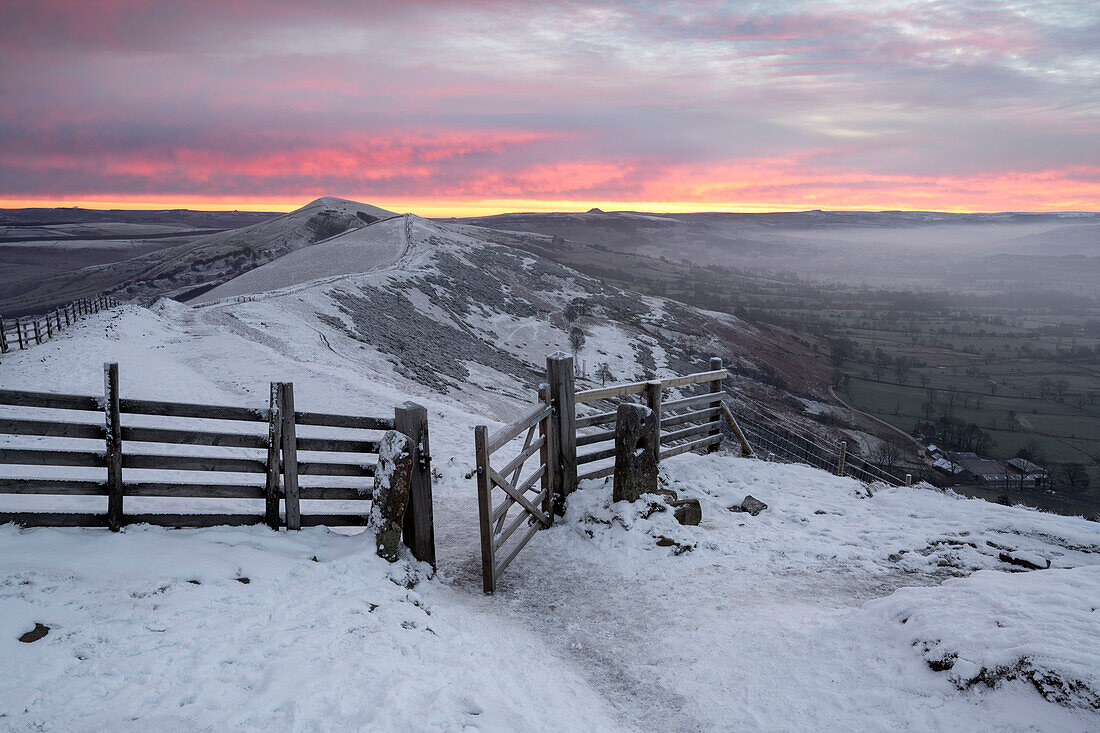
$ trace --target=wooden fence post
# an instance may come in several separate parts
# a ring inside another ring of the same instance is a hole
[[[908,473],[905,476],[905,485],[908,486],[912,486],[912,474]]]
[[[491,515],[492,511],[491,499],[492,485],[489,473],[489,456],[487,448],[487,426],[476,426],[474,430],[475,443],[476,477],[477,484],[482,560],[483,589],[485,593],[494,593],[495,586],[494,538]]]
[[[613,501],[636,501],[642,493],[652,493],[658,487],[658,461],[660,449],[659,425],[654,419],[654,414],[650,408],[630,402],[622,402],[618,405],[614,441],[614,477],[612,497]]]
[[[845,472],[846,452],[846,441],[840,441],[837,469],[837,476],[843,476]]]
[[[646,401],[646,405],[653,413],[653,419],[656,425],[658,439],[657,450],[657,457],[658,463],[660,456],[660,443],[662,392],[661,380],[651,380],[646,383],[645,391]]]
[[[575,393],[573,358],[563,352],[555,352],[547,357],[547,379],[551,401],[556,413],[554,417],[558,436],[558,458],[550,457],[555,469],[554,506],[556,514],[563,515],[566,496],[577,488],[577,463]]]
[[[722,370],[723,364],[721,357],[711,357],[709,364],[709,371]],[[719,394],[722,390],[722,380],[715,380],[709,381],[709,392],[712,394]],[[720,440],[710,445],[706,449],[707,453],[712,453],[717,451],[720,446]],[[709,432],[709,436],[722,435],[720,428],[714,428]],[[707,406],[713,407],[715,403],[711,403]]]
[[[551,465],[551,457],[557,458],[558,454],[558,439],[559,435],[552,427],[554,423],[552,416],[539,421],[539,435],[543,442],[540,452],[540,463],[546,467],[541,478],[541,487],[545,496],[542,507],[543,512],[553,520],[553,501],[554,495]],[[538,397],[540,404],[551,405],[549,384],[544,383],[539,386]]]
[[[19,346],[20,350],[26,349],[24,340],[22,318],[18,316],[16,322],[16,327]]]
[[[431,564],[434,569],[436,564],[429,436],[426,408],[413,402],[406,402],[395,408],[395,429],[409,438],[412,446],[413,471],[408,502],[404,517],[403,534],[404,542],[411,550],[416,559]]]
[[[6,353],[8,350],[8,345],[6,331],[6,325],[3,318],[0,316],[0,353]]]
[[[32,319],[34,327],[34,332],[36,343],[40,345],[42,342],[40,329],[38,319],[35,315]]]
[[[50,320],[50,314],[46,312],[45,317],[45,322],[47,334],[47,339],[52,339],[53,335],[53,329]]]
[[[267,466],[265,489],[265,523],[274,530],[279,528],[279,477],[281,468],[280,455],[282,430],[279,393],[280,389],[279,382],[270,382]]]
[[[106,453],[108,508],[107,513],[107,522],[110,530],[116,532],[120,530],[123,520],[122,445],[119,400],[119,376],[117,363],[105,363],[104,371],[105,400],[104,404],[106,423]]]
[[[65,305],[62,310],[64,312],[65,322],[65,328],[69,327],[71,324],[69,314],[69,305]]]
[[[280,402],[279,409],[282,425],[282,457],[285,494],[285,505],[286,525],[288,530],[301,530],[301,520],[299,493],[294,400],[292,383],[287,382],[280,385]]]

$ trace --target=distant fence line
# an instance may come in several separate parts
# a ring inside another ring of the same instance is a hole
[[[756,449],[758,457],[806,464],[839,475],[850,476],[866,483],[884,483],[895,486],[911,483],[911,475],[900,478],[861,457],[848,452],[846,440],[830,446],[823,443],[820,439],[803,435],[792,426],[745,396],[730,393],[738,402],[738,421]]]
[[[42,343],[76,322],[82,316],[120,305],[120,301],[111,296],[102,294],[91,298],[80,298],[64,306],[42,314],[12,318],[0,317],[0,353],[6,353],[17,348],[23,350]]]

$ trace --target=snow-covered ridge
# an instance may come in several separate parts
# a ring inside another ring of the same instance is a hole
[[[569,330],[583,328],[587,340],[577,357],[591,376],[603,362],[620,381],[654,374],[665,377],[693,370],[710,355],[728,350],[734,339],[755,333],[730,315],[708,313],[613,288],[553,262],[481,239],[476,233],[407,215],[370,224],[276,259],[195,298],[198,319],[231,318],[251,324],[262,324],[265,338],[281,340],[291,349],[305,323],[311,334],[301,336],[311,345],[323,334],[325,350],[381,364],[380,377],[394,372],[401,387],[415,393],[424,389],[466,396],[484,404],[498,403],[502,395],[529,402],[548,353],[570,348]],[[575,321],[566,321],[563,314],[570,303],[578,306]],[[292,313],[296,324],[286,322]]]
[[[333,197],[322,197],[297,210],[254,225],[200,237],[185,246],[171,248],[134,259],[131,264],[139,266],[134,275],[118,292],[121,296],[146,298],[159,295],[177,296],[204,289],[287,254],[345,232],[397,216],[394,212],[369,205]]]

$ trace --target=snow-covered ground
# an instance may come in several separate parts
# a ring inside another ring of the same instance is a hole
[[[539,533],[505,573],[496,596],[482,596],[471,427],[509,419],[530,397],[531,389],[496,367],[466,361],[467,383],[447,390],[417,382],[409,363],[340,329],[330,319],[345,316],[333,294],[367,286],[381,299],[385,272],[198,309],[171,303],[99,313],[40,347],[3,357],[0,387],[99,394],[103,361],[119,361],[123,396],[242,405],[265,405],[269,381],[293,381],[299,409],[381,415],[408,398],[429,408],[439,565],[436,575],[409,560],[391,566],[375,557],[373,539],[318,528],[290,534],[261,528],[182,530],[129,527],[123,532],[0,527],[0,730],[426,730],[1099,730],[1100,722],[1100,524],[913,488],[871,488],[812,469],[720,455],[676,457],[662,465],[664,485],[703,504],[703,524],[686,528],[647,504],[611,506],[608,482],[584,482],[559,525]],[[561,346],[562,329],[501,307],[465,314],[497,333],[519,361]],[[628,370],[637,337],[606,327],[598,344]],[[748,493],[770,505],[758,516],[728,510]],[[39,623],[51,630],[30,644],[17,640]],[[416,308],[462,306],[425,297]],[[1029,571],[1011,559],[1051,566]]]

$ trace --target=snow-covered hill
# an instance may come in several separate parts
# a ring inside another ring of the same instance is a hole
[[[428,406],[433,460],[438,574],[409,559],[390,567],[373,556],[373,539],[312,529],[293,534],[260,528],[175,531],[133,526],[116,536],[99,530],[0,529],[0,729],[55,729],[518,730],[1097,730],[1100,720],[1100,524],[965,499],[928,488],[870,488],[813,469],[721,455],[680,455],[661,466],[664,485],[702,503],[703,523],[681,527],[666,510],[611,504],[609,483],[584,482],[559,525],[539,533],[510,566],[495,597],[481,595],[472,426],[500,424],[530,402],[545,353],[568,345],[564,306],[580,301],[574,322],[588,332],[582,360],[609,363],[617,378],[682,372],[720,348],[738,348],[750,359],[759,333],[734,319],[607,287],[562,267],[415,217],[399,217],[311,246],[227,283],[195,307],[170,301],[96,314],[39,347],[3,356],[0,387],[92,394],[102,391],[102,362],[119,362],[123,396],[243,405],[265,405],[270,381],[293,381],[298,409],[381,415],[406,398]],[[59,510],[101,498],[0,497],[1,503],[52,501]],[[728,510],[748,493],[770,505],[758,516]],[[28,644],[17,640],[37,624],[50,627],[47,636]]]
[[[333,197],[322,197],[293,212],[253,225],[203,237],[182,246],[156,252],[127,262],[126,267],[133,272],[117,292],[123,298],[146,298],[159,295],[175,296],[196,289],[202,290],[284,255],[336,235],[396,216],[393,212],[366,204]]]
[[[577,354],[591,380],[599,363],[606,363],[615,379],[630,380],[648,375],[669,376],[696,369],[714,353],[748,352],[762,334],[729,315],[698,311],[678,303],[622,291],[549,261],[413,216],[404,216],[373,224],[287,255],[240,276],[194,299],[197,308],[180,310],[201,322],[230,319],[263,340],[303,356],[319,349],[363,364],[364,369],[410,393],[443,393],[477,400],[496,415],[503,396],[529,402],[549,352],[570,349],[569,331],[577,327],[585,332],[585,344]],[[572,321],[565,318],[570,304],[576,313]]]
[[[373,413],[407,396],[428,404],[431,423],[440,568],[434,579],[408,560],[390,569],[373,557],[373,541],[312,529],[295,536],[259,528],[176,531],[131,527],[119,536],[96,530],[0,529],[0,647],[8,672],[0,680],[0,719],[11,729],[278,727],[294,730],[463,728],[552,730],[875,729],[1095,730],[1099,722],[1100,664],[1094,643],[1100,630],[1100,525],[916,488],[869,491],[856,482],[805,468],[718,455],[677,457],[662,467],[666,485],[703,503],[704,522],[682,528],[669,515],[609,504],[610,486],[586,481],[562,523],[538,535],[504,576],[497,596],[481,596],[471,426],[507,415],[519,400],[491,392],[522,392],[485,367],[470,368],[484,407],[461,391],[421,388],[349,335],[324,346],[314,309],[337,291],[280,294],[230,306],[195,309],[172,303],[100,314],[39,348],[4,358],[0,386],[97,393],[103,360],[120,361],[124,396],[257,404],[273,378],[294,381],[299,404]],[[770,506],[758,517],[726,510],[749,492]],[[1026,572],[1001,555],[1049,559],[1052,569]],[[15,640],[40,622],[50,634],[31,644]]]

